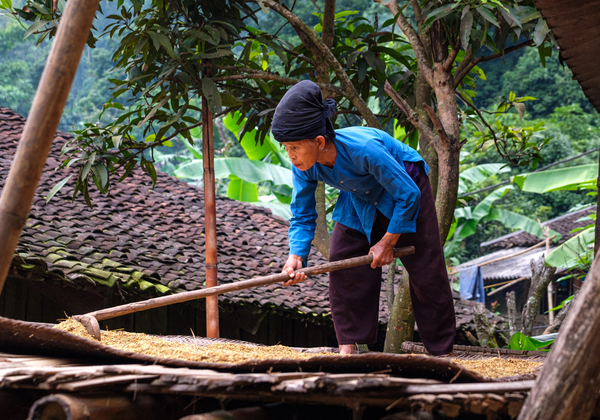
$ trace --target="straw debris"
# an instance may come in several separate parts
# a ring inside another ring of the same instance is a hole
[[[169,341],[156,336],[151,336],[141,333],[133,333],[122,331],[101,331],[101,343],[122,351],[138,353],[165,359],[178,359],[197,362],[218,363],[224,363],[233,364],[259,360],[288,359],[306,359],[317,356],[328,355],[334,355],[334,353],[301,353],[288,347],[280,345],[259,347],[225,343],[217,343],[204,346],[200,346]],[[84,327],[78,322],[70,318],[53,327],[81,337],[93,340]]]
[[[539,362],[520,359],[508,359],[493,357],[482,359],[459,359],[455,358],[451,359],[452,362],[478,374],[484,377],[497,378],[521,375],[535,373],[543,364],[543,362]]]

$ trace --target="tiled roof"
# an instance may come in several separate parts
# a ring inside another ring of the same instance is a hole
[[[204,286],[205,267],[203,190],[160,172],[156,187],[152,190],[150,178],[140,170],[135,170],[123,183],[112,185],[109,197],[102,195],[92,186],[90,194],[95,208],[89,209],[80,196],[72,202],[75,176],[46,204],[45,197],[51,188],[70,173],[76,173],[74,168],[56,170],[61,160],[60,148],[72,136],[58,131],[13,262],[13,270],[32,271],[43,275],[45,281],[67,283],[72,287],[98,292],[99,289],[124,295],[127,300],[145,299],[161,294],[198,289]],[[222,284],[279,273],[288,255],[288,222],[272,214],[270,210],[218,196],[216,200],[217,222],[218,282]],[[331,322],[327,275],[313,276],[300,285],[284,288],[279,284],[234,292],[219,296],[220,302],[251,304],[261,308],[285,312],[293,316],[320,322]],[[21,116],[8,109],[0,107],[0,189],[4,185],[25,121]],[[470,305],[466,307],[456,295],[457,327],[473,329]],[[382,284],[380,303],[380,322],[387,323],[388,315],[384,284]],[[327,261],[313,248],[309,257],[309,265],[323,264]]]
[[[551,30],[561,51],[561,55],[573,73],[573,78],[579,82],[586,96],[598,111],[600,111],[600,76],[597,70],[600,65],[600,44],[597,40],[600,33],[600,0],[583,0],[575,2],[571,2],[560,0],[534,0],[535,6],[539,11]]]
[[[205,271],[203,190],[159,172],[156,188],[152,189],[149,177],[140,170],[136,170],[122,183],[113,185],[109,196],[104,196],[92,187],[90,193],[94,207],[90,210],[81,197],[71,200],[74,188],[74,177],[46,204],[45,197],[53,186],[70,173],[75,173],[75,168],[55,170],[61,161],[60,149],[71,136],[58,131],[20,241],[12,266],[21,270],[33,270],[45,274],[56,281],[68,281],[73,287],[84,288],[104,286],[145,298],[174,291],[194,290],[204,286]],[[220,284],[278,273],[288,255],[287,235],[288,223],[269,210],[217,196],[218,252],[218,278]],[[220,295],[220,301],[252,303],[261,306],[276,307],[299,314],[327,316],[329,312],[326,276],[312,277],[299,286],[284,288],[279,284]],[[8,109],[0,107],[0,188],[4,185],[24,124],[25,119]],[[313,249],[309,264],[325,264],[325,259]]]
[[[531,278],[531,265],[530,261],[539,259],[546,251],[545,247],[540,247],[520,255],[482,266],[481,271],[484,281],[493,280],[501,281],[504,280],[511,280],[523,277]],[[478,265],[526,250],[528,248],[520,247],[515,247],[508,249],[503,249],[466,262],[458,266],[454,267],[454,271],[459,271],[467,267],[474,265]]]
[[[595,205],[583,209],[569,213],[543,223],[544,226],[548,226],[553,230],[560,234],[561,236],[558,242],[554,242],[553,245],[560,244],[575,236],[578,232],[570,232],[577,227],[583,227],[593,222],[589,220],[577,221],[589,215],[597,209]],[[535,245],[543,240],[522,230],[520,230],[510,234],[502,236],[480,244],[482,252],[488,253],[502,249],[507,249],[515,247],[522,247],[526,248]]]

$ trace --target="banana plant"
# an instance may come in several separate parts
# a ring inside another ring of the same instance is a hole
[[[483,222],[496,221],[511,229],[520,229],[543,239],[543,233],[537,221],[518,213],[494,207],[495,202],[499,200],[511,191],[514,187],[510,184],[496,189],[474,206],[467,206],[456,208],[453,221],[445,247],[445,256],[452,256],[462,241],[476,232],[477,225]],[[510,171],[505,164],[499,163],[479,164],[460,173],[459,193],[464,194],[470,189],[475,187],[483,181],[493,175]],[[551,230],[551,234],[559,236],[557,232]]]
[[[226,128],[235,135],[248,157],[242,158],[223,157],[214,159],[215,179],[229,179],[226,193],[229,198],[269,208],[276,214],[286,219],[291,217],[290,205],[293,185],[292,181],[291,162],[271,135],[266,137],[262,145],[257,139],[256,130],[246,130],[242,138],[238,138],[246,122],[237,111],[234,115],[228,114],[223,121]],[[193,146],[184,141],[193,158],[177,167],[173,174],[177,177],[190,180],[203,180],[203,165],[201,152]]]
[[[598,164],[590,164],[520,175],[513,177],[513,183],[518,186],[521,190],[536,193],[544,193],[563,190],[591,190],[588,195],[597,195]],[[593,249],[595,233],[594,223],[584,228],[575,236],[559,246],[546,257],[546,264],[561,268],[572,268],[583,265],[593,257]],[[595,213],[589,218],[595,220]]]

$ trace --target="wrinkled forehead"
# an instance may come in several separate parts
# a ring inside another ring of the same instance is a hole
[[[303,139],[305,140],[293,141],[285,142],[281,142],[282,145],[287,149],[291,147],[303,148],[308,146],[314,143],[314,139]]]

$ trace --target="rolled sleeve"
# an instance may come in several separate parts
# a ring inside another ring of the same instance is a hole
[[[290,219],[289,240],[290,254],[301,256],[306,266],[306,261],[311,248],[311,243],[314,237],[314,232],[316,228],[316,221],[317,217],[315,193],[317,186],[317,181],[310,179],[297,169],[293,168],[293,192],[291,204],[292,218]]]

